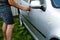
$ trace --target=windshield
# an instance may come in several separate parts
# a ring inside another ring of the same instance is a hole
[[[60,8],[60,0],[51,0],[53,7],[58,8]]]

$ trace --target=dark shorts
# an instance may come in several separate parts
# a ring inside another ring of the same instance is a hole
[[[10,6],[1,6],[0,9],[0,16],[6,24],[14,24],[13,18]]]

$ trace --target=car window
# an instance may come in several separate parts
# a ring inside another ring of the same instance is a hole
[[[46,2],[43,0],[39,0],[41,4],[44,4]],[[34,0],[29,0],[32,1],[36,1]]]
[[[44,0],[40,0],[41,4],[44,4]]]
[[[51,0],[52,6],[56,8],[60,8],[60,0]]]
[[[28,2],[28,0],[23,0],[26,2]]]
[[[30,2],[34,1],[38,1],[41,2],[38,0],[30,0]]]

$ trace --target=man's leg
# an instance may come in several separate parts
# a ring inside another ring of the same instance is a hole
[[[6,38],[6,34],[7,26],[4,22],[2,28],[2,29],[4,37],[4,40],[8,40]]]
[[[5,37],[6,35],[7,40],[11,40],[12,35],[12,31],[14,27],[13,14],[12,16],[11,7],[9,6],[2,6],[0,11],[1,13],[0,12],[1,17],[6,24],[6,25],[4,23],[3,28],[4,31],[2,32],[5,32],[4,26],[5,27],[7,25],[6,33]],[[3,10],[4,10],[4,11],[3,12]]]
[[[6,37],[7,35],[7,40],[12,40],[12,33],[14,26],[14,24],[10,24],[7,26]]]

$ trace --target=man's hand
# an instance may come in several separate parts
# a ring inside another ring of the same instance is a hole
[[[23,10],[26,11],[30,11],[31,7],[29,6],[27,7],[23,7],[22,11]]]

